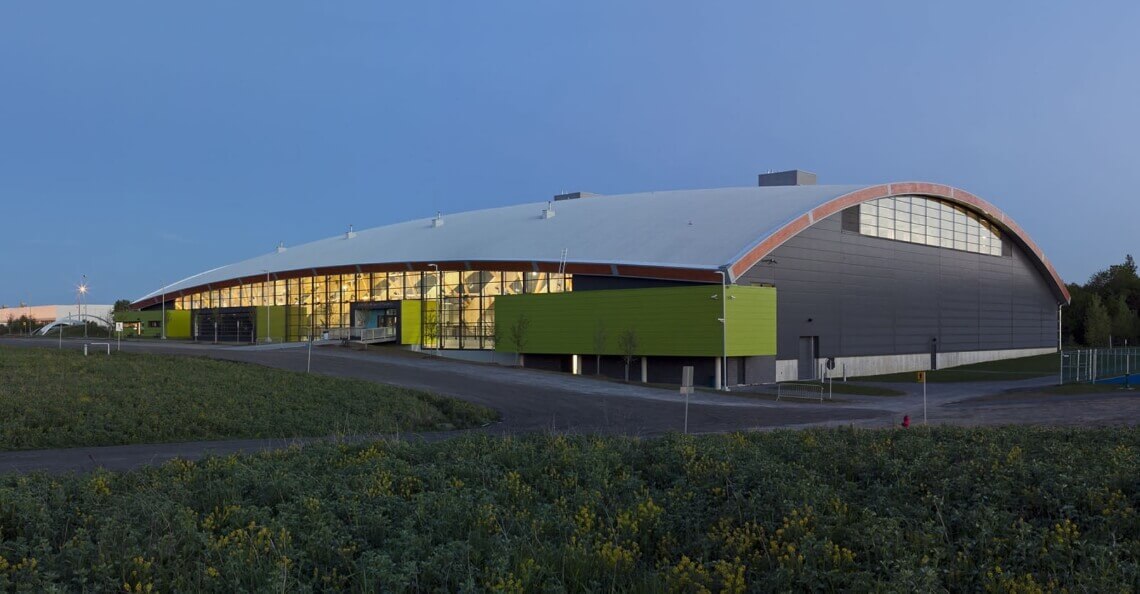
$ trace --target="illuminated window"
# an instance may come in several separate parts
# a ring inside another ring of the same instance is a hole
[[[268,302],[285,308],[285,333],[289,340],[305,340],[312,334],[318,338],[323,330],[360,323],[366,316],[353,317],[355,304],[382,301],[421,300],[438,302],[441,308],[442,348],[494,349],[494,300],[496,296],[529,293],[552,293],[572,290],[572,275],[542,272],[430,270],[311,276],[229,287],[187,295],[174,300],[174,308],[192,310],[257,305]],[[425,346],[434,346],[434,333],[424,333]]]
[[[963,207],[932,198],[916,196],[898,196],[865,202],[846,211],[843,218],[843,229],[874,237],[1002,257],[1004,241],[1000,232],[994,226],[977,214]]]

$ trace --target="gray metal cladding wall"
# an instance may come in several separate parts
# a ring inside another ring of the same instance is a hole
[[[796,359],[799,336],[819,336],[820,357],[885,355],[930,352],[932,338],[937,338],[938,351],[947,352],[1051,347],[1056,345],[1057,302],[1047,282],[1024,253],[1014,244],[1010,256],[991,256],[865,236],[842,230],[840,213],[817,223],[775,250],[770,257],[777,263],[758,263],[738,280],[739,284],[772,283],[778,288],[778,358]]]

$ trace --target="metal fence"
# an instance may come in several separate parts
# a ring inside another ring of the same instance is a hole
[[[1128,380],[1130,375],[1140,374],[1140,348],[1125,348],[1081,349],[1063,351],[1061,357],[1061,380],[1062,384],[1107,382],[1114,380]]]
[[[824,385],[819,383],[806,384],[800,383],[779,383],[777,386],[777,401],[788,398],[819,400],[821,403],[825,398]]]

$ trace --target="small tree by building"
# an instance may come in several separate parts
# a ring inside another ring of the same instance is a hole
[[[1085,341],[1088,346],[1107,346],[1111,329],[1111,321],[1107,311],[1098,295],[1093,295],[1088,305],[1085,318]]]
[[[436,341],[440,339],[439,324],[439,313],[437,309],[425,308],[426,310],[423,315],[422,328],[424,346],[434,346],[437,348],[443,346]]]
[[[638,351],[639,346],[637,332],[632,328],[628,328],[618,335],[618,348],[623,358],[625,366],[625,381],[629,383],[629,376],[630,366]]]
[[[524,315],[520,315],[508,329],[508,336],[512,345],[516,352],[518,357],[518,361],[520,365],[523,363],[523,354],[528,338],[530,322],[529,318]]]
[[[125,312],[130,310],[131,301],[128,299],[119,299],[114,302],[112,310],[112,313],[116,313]]]
[[[1122,344],[1126,341],[1131,341],[1131,344],[1136,344],[1136,338],[1139,333],[1136,312],[1130,310],[1124,296],[1118,295],[1106,304],[1106,310],[1110,319],[1110,335],[1115,338],[1115,344]]]
[[[490,332],[487,337],[491,342],[489,351],[491,359],[491,362],[494,362],[495,353],[504,340],[505,332],[501,325],[493,321],[491,321]]]
[[[607,331],[603,322],[599,320],[596,325],[593,337],[593,344],[596,357],[596,362],[595,375],[600,375],[600,361],[602,354],[605,350],[607,339]]]

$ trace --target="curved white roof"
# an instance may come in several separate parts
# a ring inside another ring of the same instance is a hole
[[[542,218],[547,202],[541,202],[443,215],[443,226],[433,227],[430,218],[356,231],[355,237],[338,236],[288,248],[197,274],[165,287],[165,294],[237,278],[318,268],[387,263],[477,261],[558,262],[565,248],[567,263],[619,264],[714,270],[728,266],[744,250],[812,208],[863,186],[802,186],[752,187],[669,191],[587,197],[553,202],[554,217]],[[161,289],[142,297],[139,301],[161,295]]]
[[[732,280],[791,237],[820,220],[861,202],[901,194],[919,194],[942,198],[973,209],[1004,229],[1035,257],[1036,265],[1053,283],[1054,290],[1063,303],[1069,300],[1068,290],[1039,247],[1013,220],[987,201],[954,187],[926,182],[901,182],[871,186],[839,185],[776,186],[686,190],[585,197],[548,203],[543,202],[445,215],[439,227],[429,218],[374,228],[300,245],[196,274],[138,299],[134,306],[156,304],[161,296],[221,287],[263,278],[267,270],[281,278],[338,272],[380,270],[425,270],[430,262],[446,270],[512,265],[515,270],[549,270],[564,257],[568,273],[675,278],[715,282],[720,269]],[[549,203],[554,210],[554,217],[542,216]]]

